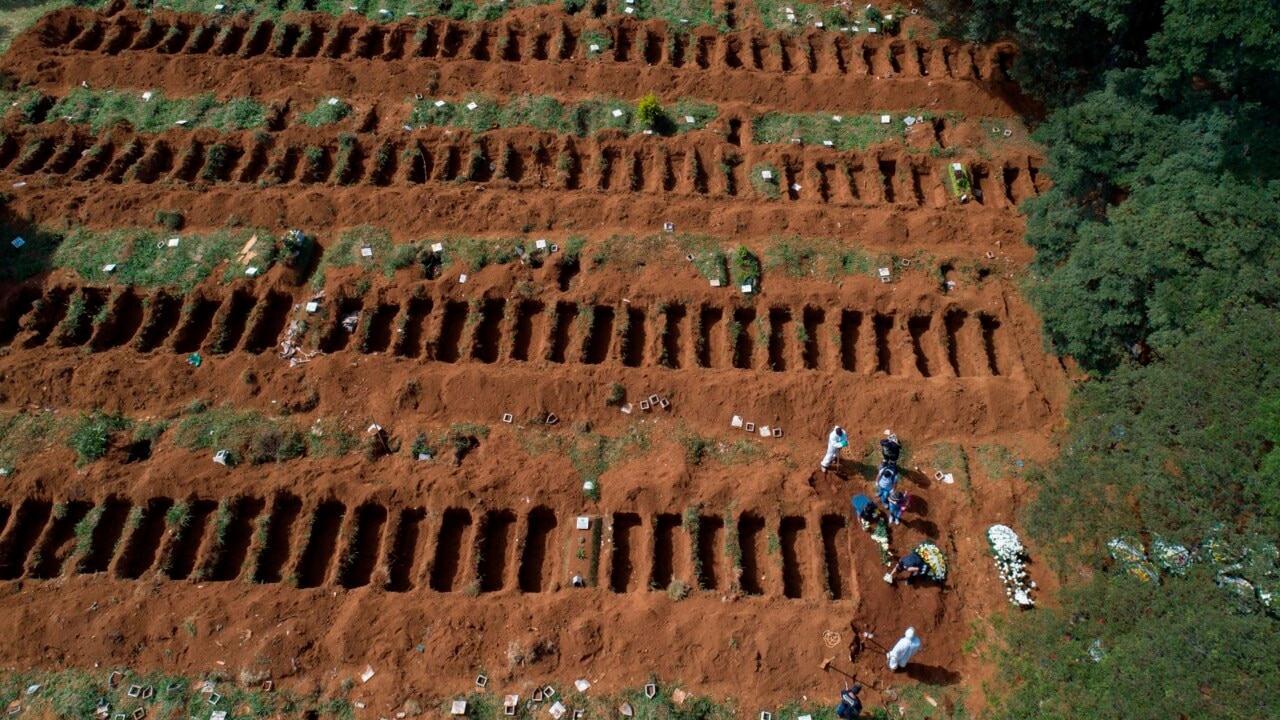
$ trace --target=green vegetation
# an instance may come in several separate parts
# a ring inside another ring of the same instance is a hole
[[[651,129],[654,128],[663,111],[657,96],[651,92],[641,98],[636,108],[636,119],[644,126]]]
[[[687,31],[699,26],[705,25],[723,29],[724,25],[714,8],[714,3],[709,0],[638,0],[631,6],[626,5],[622,0],[611,0],[610,4],[617,13],[624,13],[627,7],[631,7],[633,12],[631,16],[640,20],[655,18],[665,20],[670,28],[677,32]]]
[[[414,104],[408,123],[415,126],[450,126],[481,132],[496,128],[530,127],[543,131],[587,137],[604,130],[619,130],[628,134],[637,134],[649,129],[661,135],[674,135],[703,128],[720,113],[715,106],[691,100],[680,100],[664,111],[655,98],[642,116],[638,104],[615,98],[598,98],[565,105],[551,96],[511,96],[504,102],[493,96],[469,93],[462,100],[424,99]]]
[[[314,423],[306,434],[309,454],[314,457],[339,457],[350,453],[359,446],[359,433],[365,428],[361,427],[352,427],[333,418],[321,418]]]
[[[734,287],[751,286],[751,293],[760,293],[760,287],[762,270],[760,260],[751,250],[744,246],[740,245],[733,251],[730,268]]]
[[[610,437],[584,428],[576,428],[571,432],[556,431],[545,429],[520,429],[519,436],[522,449],[527,455],[534,456],[550,452],[568,457],[581,482],[593,484],[593,489],[587,492],[588,498],[599,499],[601,476],[617,463],[625,459],[633,459],[647,453],[651,446],[650,434],[653,430],[650,425],[632,424],[620,435]]]
[[[336,97],[320,99],[310,112],[302,114],[299,118],[299,122],[307,126],[316,127],[334,124],[340,122],[351,114],[353,110],[351,105]]]
[[[590,29],[583,32],[579,39],[579,45],[587,58],[592,59],[599,59],[605,56],[612,47],[612,40],[609,34],[601,30]]]
[[[139,132],[162,132],[178,126],[188,129],[212,128],[224,131],[239,131],[266,127],[267,109],[251,98],[235,98],[220,103],[212,93],[186,98],[166,98],[161,91],[152,91],[148,100],[139,92],[115,92],[76,88],[56,102],[46,115],[46,123],[62,120],[75,124],[88,124],[95,134],[122,122]]]
[[[178,423],[174,437],[175,445],[190,450],[228,451],[233,463],[246,459],[253,464],[285,461],[303,456],[308,448],[301,433],[291,420],[269,418],[255,411],[238,411],[228,407],[211,408],[202,403],[195,403]]]
[[[62,233],[0,227],[0,236],[22,235],[29,243],[19,250],[6,243],[0,246],[0,280],[17,281],[50,269],[61,268],[73,271],[83,280],[96,283],[112,282],[146,288],[169,287],[188,292],[220,267],[225,267],[222,278],[225,283],[243,275],[246,266],[235,259],[250,237],[257,234],[256,255],[250,263],[263,272],[274,264],[278,250],[272,237],[264,231],[248,229],[224,229],[201,235],[187,234],[176,236],[148,229],[135,228],[96,232],[81,228]],[[179,237],[179,245],[170,247],[168,242],[171,237]],[[104,269],[108,265],[116,265],[110,274]]]
[[[769,113],[752,119],[752,140],[756,143],[792,143],[794,138],[799,138],[805,145],[822,145],[829,140],[838,151],[862,150],[874,145],[903,137],[905,126],[902,121],[902,113],[893,115],[890,124],[881,123],[881,113],[847,116],[827,113],[819,114],[791,114]]]
[[[90,414],[83,414],[73,423],[67,444],[77,454],[77,465],[83,465],[97,460],[105,454],[113,434],[130,428],[130,420],[118,414],[106,414],[99,409]]]
[[[434,458],[439,458],[442,450],[447,450],[450,463],[455,466],[459,464],[468,452],[479,446],[480,440],[489,438],[490,430],[488,426],[474,423],[454,423],[434,437],[424,432],[419,432],[410,447],[410,456],[416,459],[422,455],[428,455]]]
[[[208,696],[194,690],[192,677],[161,672],[139,673],[121,667],[113,668],[123,675],[114,688],[106,687],[105,679],[112,669],[104,667],[89,672],[76,669],[15,671],[11,670],[0,672],[0,705],[7,707],[16,700],[22,707],[22,713],[47,717],[82,718],[94,717],[100,700],[105,700],[112,712],[131,716],[137,709],[143,709],[149,717],[163,718],[208,715]],[[345,699],[324,699],[318,695],[301,695],[285,690],[267,692],[257,688],[244,688],[224,673],[205,676],[217,682],[216,690],[228,708],[243,708],[238,714],[243,717],[263,718],[272,717],[302,719],[310,714],[328,720],[350,720],[354,717],[353,706]],[[153,689],[154,695],[147,698],[135,698],[127,696],[127,689],[133,685]],[[39,685],[39,691],[29,695],[26,688]]]
[[[220,0],[226,7],[222,14],[253,13],[254,17],[275,20],[287,13],[318,12],[339,16],[346,16],[356,12],[375,22],[392,22],[412,18],[411,13],[420,18],[443,17],[462,21],[495,20],[512,9],[550,4],[553,0],[509,0],[505,3],[492,0],[336,0],[282,0],[270,3],[263,3],[257,0]],[[154,7],[186,12],[211,13],[212,5],[203,0],[153,0],[144,4]]]
[[[1280,704],[1276,591],[1280,586],[1280,457],[1275,449],[1280,440],[1280,310],[1280,130],[1275,119],[1280,105],[1280,5],[1229,6],[1197,0],[1167,2],[1155,9],[1134,0],[1066,4],[1013,0],[982,0],[972,3],[929,2],[945,27],[974,39],[1009,38],[1020,46],[1012,76],[1043,99],[1052,112],[1034,135],[1045,147],[1054,188],[1025,202],[1027,241],[1038,251],[1027,291],[1042,314],[1046,338],[1056,351],[1073,356],[1090,375],[1074,395],[1058,459],[1028,475],[1040,488],[1021,522],[1066,579],[1056,604],[1003,622],[1000,658],[1003,676],[992,715],[999,718],[1249,718]],[[1155,579],[1142,580],[1109,558],[1108,543],[1121,537],[1144,553],[1164,543],[1185,547],[1194,561],[1175,573],[1154,554]],[[1009,471],[1009,459],[995,449],[979,449],[974,461]]]
[[[775,166],[770,163],[763,163],[751,167],[749,179],[752,186],[756,193],[762,197],[775,200],[780,199],[782,194],[781,187],[782,178]]]
[[[83,558],[89,554],[92,550],[93,535],[106,509],[106,505],[97,505],[88,511],[84,517],[78,521],[74,528],[73,533],[75,540],[73,554],[78,557]]]
[[[740,439],[730,442],[702,436],[683,426],[677,431],[676,439],[684,447],[686,462],[692,466],[700,466],[707,460],[714,460],[724,466],[744,465],[763,460],[768,453],[760,443],[750,439]]]
[[[14,37],[35,23],[43,14],[63,7],[76,6],[95,6],[101,4],[95,0],[27,0],[22,2],[6,3],[0,6],[0,56],[6,52]]]
[[[877,256],[873,257],[858,245],[835,239],[802,238],[793,237],[771,238],[764,251],[764,270],[780,270],[790,277],[801,278],[819,278],[834,280],[843,276],[856,274],[876,276],[876,268],[893,262],[893,257]]]

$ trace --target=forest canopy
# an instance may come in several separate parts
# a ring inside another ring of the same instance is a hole
[[[1028,293],[1042,316],[1051,351],[1073,357],[1089,375],[1075,394],[1060,456],[1040,472],[1037,496],[1023,521],[1066,579],[1058,607],[1022,614],[1007,623],[995,716],[1011,718],[1208,718],[1273,717],[1280,714],[1280,553],[1280,316],[1280,127],[1280,3],[1102,0],[935,0],[929,3],[944,32],[980,41],[1011,39],[1021,50],[1011,74],[1047,111],[1034,136],[1045,146],[1053,189],[1024,203],[1027,241],[1037,252]]]

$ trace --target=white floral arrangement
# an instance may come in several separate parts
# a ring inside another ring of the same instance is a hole
[[[999,574],[1011,603],[1023,608],[1029,608],[1035,606],[1035,601],[1029,592],[1036,587],[1034,582],[1030,580],[1025,568],[1027,557],[1025,549],[1015,531],[1004,525],[997,524],[988,529],[987,537],[993,552]]]

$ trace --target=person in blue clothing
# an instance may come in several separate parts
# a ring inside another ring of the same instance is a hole
[[[848,720],[860,717],[863,707],[861,700],[858,696],[863,688],[860,684],[855,684],[852,688],[848,688],[841,693],[840,702],[836,708],[835,713],[837,717],[843,720]]]
[[[855,515],[862,523],[865,529],[879,520],[883,517],[881,510],[872,499],[863,494],[858,494],[852,497],[851,502]]]
[[[921,555],[913,551],[900,559],[886,577],[886,581],[895,578],[901,573],[906,583],[910,584],[915,580],[928,574],[927,565]]]
[[[890,494],[895,490],[898,479],[898,470],[896,464],[886,463],[882,464],[877,475],[877,484],[880,503],[888,504]]]
[[[908,506],[910,502],[911,496],[899,489],[895,489],[889,495],[886,506],[890,522],[895,525],[900,524],[902,514]]]

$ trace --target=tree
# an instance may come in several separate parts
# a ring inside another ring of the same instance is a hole
[[[654,129],[661,117],[663,111],[659,101],[654,93],[647,93],[639,102],[637,106],[637,118],[643,126],[650,129]]]

